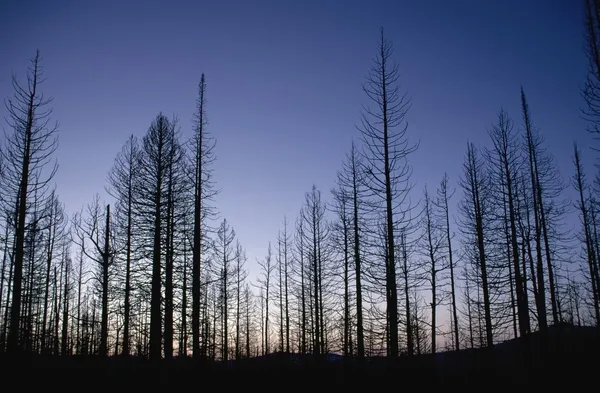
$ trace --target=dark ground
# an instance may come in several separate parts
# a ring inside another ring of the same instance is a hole
[[[600,387],[599,331],[594,328],[552,328],[546,337],[536,333],[528,337],[499,344],[493,348],[440,353],[435,356],[400,357],[393,365],[386,358],[369,358],[362,366],[352,361],[316,361],[308,357],[301,358],[296,355],[280,354],[228,363],[195,362],[187,357],[156,363],[133,357],[112,357],[103,360],[95,357],[61,357],[25,356],[17,357],[0,354],[0,377],[4,386],[37,387],[66,389],[131,388],[163,387],[169,390],[176,387],[222,389],[229,391],[237,388],[269,390],[320,390],[325,386],[343,385],[353,387],[390,387],[394,390],[429,388],[434,386],[455,387],[469,385],[493,391],[504,386],[525,385],[556,389],[572,389],[579,385],[595,391]]]

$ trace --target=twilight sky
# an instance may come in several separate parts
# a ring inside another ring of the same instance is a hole
[[[361,88],[375,51],[381,25],[394,43],[404,89],[413,100],[408,117],[410,138],[420,141],[420,149],[411,157],[416,185],[414,197],[418,199],[426,182],[433,193],[446,170],[454,185],[461,170],[467,140],[488,144],[487,131],[503,106],[520,128],[519,87],[525,86],[534,122],[541,130],[566,179],[572,174],[572,142],[577,139],[590,168],[589,138],[579,112],[582,102],[580,95],[586,69],[582,36],[582,3],[577,0],[515,0],[493,1],[465,0],[383,1],[379,0],[233,1],[32,1],[3,0],[0,6],[0,96],[12,96],[11,74],[24,78],[28,61],[40,48],[47,81],[41,86],[46,95],[54,97],[52,118],[60,123],[59,171],[55,179],[59,193],[70,215],[81,208],[98,191],[103,197],[106,174],[119,150],[131,132],[141,138],[158,112],[178,115],[184,136],[189,138],[200,73],[206,73],[209,129],[217,139],[215,177],[221,192],[215,201],[220,212],[234,227],[242,244],[247,250],[250,266],[265,253],[268,241],[274,241],[285,214],[293,222],[313,181],[328,197],[337,171],[357,132],[361,103],[367,102]]]

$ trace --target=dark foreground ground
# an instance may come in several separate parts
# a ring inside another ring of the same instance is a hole
[[[50,389],[76,390],[104,388],[163,388],[169,391],[176,388],[211,389],[231,390],[240,388],[250,390],[303,390],[320,391],[327,386],[343,385],[351,387],[390,388],[394,390],[419,389],[437,386],[454,387],[469,385],[494,391],[500,387],[517,385],[559,389],[583,386],[594,391],[600,387],[599,332],[592,328],[554,328],[545,337],[535,334],[527,338],[506,342],[493,348],[441,353],[435,356],[401,357],[393,364],[384,358],[368,358],[362,366],[354,361],[330,360],[316,361],[309,357],[286,354],[278,354],[226,364],[194,361],[188,357],[155,363],[133,357],[112,357],[104,360],[93,357],[58,357],[24,356],[17,358],[0,354],[0,379],[5,386],[28,388],[35,386]]]

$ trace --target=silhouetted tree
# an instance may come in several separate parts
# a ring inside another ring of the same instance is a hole
[[[113,263],[116,250],[114,243],[114,238],[111,233],[110,222],[110,205],[106,206],[105,222],[102,226],[102,211],[99,196],[96,194],[93,200],[87,207],[87,216],[83,217],[81,212],[76,214],[73,218],[72,223],[75,232],[74,241],[88,258],[96,263],[98,267],[94,272],[94,278],[100,286],[101,304],[101,326],[99,354],[106,357],[108,349],[108,320],[109,286],[110,270]]]
[[[207,238],[207,221],[212,213],[212,209],[209,203],[216,193],[213,187],[211,164],[214,160],[213,150],[215,145],[213,139],[207,129],[206,104],[206,83],[203,73],[198,88],[197,111],[194,118],[194,135],[190,143],[193,162],[193,179],[192,183],[194,195],[192,263],[192,339],[193,357],[200,356],[200,320],[201,298],[201,263],[203,253],[207,252],[209,245]]]
[[[350,204],[351,200],[346,189],[339,185],[337,188],[332,189],[333,202],[330,206],[337,217],[332,226],[332,232],[334,241],[341,255],[343,276],[343,326],[342,353],[347,357],[352,355],[351,315],[350,314],[350,271],[351,245],[350,240],[351,236],[350,227]]]
[[[304,223],[304,236],[305,241],[308,246],[308,257],[310,261],[310,268],[309,272],[312,282],[311,292],[313,304],[311,310],[312,319],[313,345],[313,352],[315,357],[319,358],[324,351],[325,347],[325,334],[324,330],[325,324],[323,294],[323,261],[325,254],[325,247],[329,232],[328,224],[325,219],[326,204],[321,200],[321,193],[314,184],[311,190],[305,194],[305,203],[301,212]]]
[[[2,267],[0,274],[0,308],[4,306],[4,311],[2,321],[2,327],[0,330],[0,349],[4,350],[5,348],[7,328],[9,304],[10,298],[10,288],[8,288],[12,280],[12,266],[13,268],[12,259],[9,261],[9,233],[10,225],[8,224],[10,212],[3,212],[6,216],[3,221],[4,225],[4,234],[2,239],[3,245]],[[5,288],[7,286],[6,303],[2,304],[5,297]],[[0,160],[2,156],[0,153]],[[7,285],[4,284],[6,280]]]
[[[250,359],[251,355],[251,311],[254,309],[254,305],[251,291],[248,283],[246,283],[243,294],[244,298],[245,314],[245,345],[246,343],[245,352],[245,357]]]
[[[168,202],[169,168],[172,163],[172,146],[177,144],[176,135],[174,131],[175,124],[164,115],[160,113],[151,124],[146,135],[144,136],[139,158],[139,182],[135,182],[135,209],[140,232],[140,249],[145,257],[152,261],[150,313],[150,358],[155,359],[160,359],[162,346],[162,315],[161,311],[162,291],[162,263],[164,255],[165,233],[166,224],[165,219]]]
[[[387,255],[385,264],[387,317],[389,329],[388,349],[390,357],[398,356],[398,297],[397,293],[395,245],[396,230],[405,225],[407,211],[411,208],[407,204],[411,170],[407,160],[408,155],[416,150],[416,145],[410,145],[407,136],[407,128],[405,117],[411,103],[404,95],[400,95],[398,84],[399,76],[398,66],[392,63],[393,47],[390,41],[385,38],[382,29],[378,52],[373,65],[363,89],[368,98],[374,105],[373,109],[365,106],[362,116],[360,130],[364,141],[365,151],[366,182],[376,203],[381,206],[381,211],[385,212],[387,248]]]
[[[538,322],[540,330],[544,331],[547,327],[545,283],[544,277],[546,272],[548,279],[552,316],[554,325],[559,323],[559,307],[557,295],[554,261],[553,257],[554,251],[551,244],[552,232],[557,232],[557,224],[552,222],[559,219],[562,209],[554,200],[564,188],[551,156],[542,147],[543,140],[537,129],[533,127],[529,108],[524,91],[521,88],[521,102],[525,134],[525,146],[529,171],[530,193],[532,202],[534,238],[536,259],[537,289],[538,296],[536,300],[538,315]],[[544,259],[547,264],[544,269]]]
[[[355,291],[356,293],[356,336],[357,356],[359,360],[364,358],[365,345],[364,342],[363,309],[363,285],[362,281],[363,271],[361,254],[363,253],[362,227],[366,224],[362,218],[365,215],[363,206],[366,202],[366,190],[364,186],[364,168],[362,164],[361,158],[353,141],[350,150],[342,164],[342,169],[338,172],[337,181],[340,189],[343,189],[350,199],[347,214],[351,217],[350,228],[351,232],[349,241],[352,246],[352,258],[354,265]]]
[[[61,343],[61,355],[64,356],[70,355],[69,336],[68,338],[69,330],[69,320],[71,288],[71,276],[72,262],[69,251],[66,247],[63,253],[63,259],[62,268],[64,276],[63,291],[63,311],[62,320]]]
[[[588,130],[597,139],[600,133],[600,1],[596,0],[584,0],[585,6],[584,22],[585,34],[585,53],[588,63],[587,75],[585,84],[582,89],[582,93],[586,106],[583,110],[584,117],[588,122]]]
[[[277,252],[276,261],[278,272],[278,278],[277,282],[278,292],[278,300],[277,305],[279,309],[279,322],[280,326],[279,331],[279,348],[280,352],[284,352],[284,301],[283,294],[284,286],[283,263],[281,233],[279,230],[277,237]]]
[[[183,250],[182,249],[183,257],[181,283],[181,321],[179,333],[179,341],[178,350],[179,356],[188,356],[188,339],[189,335],[188,328],[188,307],[189,303],[188,298],[189,265],[189,246],[190,242],[189,239],[190,233],[189,222],[184,215],[183,230],[183,240],[182,242]]]
[[[168,152],[168,165],[166,177],[166,199],[165,226],[165,237],[164,244],[165,254],[164,305],[165,309],[164,320],[164,355],[166,359],[171,359],[173,355],[174,327],[174,282],[175,260],[181,250],[179,248],[183,232],[181,223],[186,212],[184,208],[186,203],[184,191],[187,185],[184,178],[186,171],[184,159],[184,152],[179,142],[179,133],[175,126],[176,122],[174,118],[171,130],[171,141]]]
[[[218,229],[216,241],[214,247],[214,262],[213,269],[218,278],[219,286],[222,327],[222,360],[227,361],[229,358],[229,333],[230,303],[233,299],[233,284],[235,284],[235,262],[238,257],[237,253],[241,250],[235,246],[235,231],[228,223],[226,219],[224,219]]]
[[[289,260],[290,238],[287,231],[287,217],[284,216],[284,223],[283,233],[280,229],[277,236],[277,254],[276,261],[278,272],[277,286],[278,292],[278,298],[276,303],[279,310],[279,339],[281,352],[289,352],[290,344],[290,323],[289,300],[289,287],[288,282],[290,270],[289,265]]]
[[[79,245],[79,249],[78,258],[79,260],[77,278],[77,298],[76,325],[76,337],[75,341],[76,349],[76,354],[79,355],[83,354],[83,339],[84,339],[82,319],[83,311],[82,312],[83,304],[83,295],[84,275],[86,272],[84,271],[85,257],[85,252],[84,243]]]
[[[272,286],[272,275],[275,265],[272,261],[272,257],[271,244],[269,243],[266,257],[265,257],[264,261],[259,261],[257,262],[261,270],[261,276],[258,280],[258,286],[261,291],[264,291],[264,307],[265,311],[263,316],[264,320],[263,331],[263,354],[267,354],[270,352],[269,347],[269,305],[270,293]]]
[[[467,153],[464,165],[464,177],[459,181],[465,195],[460,207],[465,219],[463,232],[467,238],[467,249],[474,252],[471,257],[475,264],[476,271],[483,296],[483,303],[485,327],[485,342],[488,347],[493,346],[493,331],[490,300],[490,284],[488,280],[488,253],[486,249],[486,218],[489,212],[489,181],[480,157],[473,143],[467,143]]]
[[[55,258],[59,253],[55,251],[66,239],[67,232],[66,228],[68,221],[64,211],[64,207],[60,202],[54,190],[50,196],[47,203],[45,216],[47,221],[43,226],[47,232],[45,247],[46,258],[45,259],[45,272],[43,317],[42,324],[41,343],[42,351],[47,350],[47,343],[48,325],[50,306],[49,302],[50,298],[51,279],[52,268]]]
[[[487,151],[487,157],[493,168],[495,199],[502,206],[500,207],[502,219],[505,224],[505,234],[507,246],[507,256],[511,262],[508,267],[511,268],[515,287],[519,332],[520,336],[525,336],[530,330],[529,309],[526,299],[526,285],[523,277],[525,273],[521,268],[520,259],[520,250],[518,242],[516,193],[519,173],[518,141],[513,134],[513,124],[506,111],[502,109],[498,115],[498,119],[489,132],[493,147],[491,151]],[[512,286],[512,277],[509,278]],[[513,292],[511,289],[511,297]]]
[[[291,241],[288,232],[288,225],[287,216],[284,216],[284,226],[282,243],[283,245],[284,278],[285,294],[285,314],[286,336],[286,352],[290,353],[290,323],[289,296],[290,298],[289,289],[289,285],[288,285],[290,270],[289,263],[290,265],[290,259],[289,251],[291,247]]]
[[[439,294],[438,289],[440,282],[438,275],[446,269],[442,263],[440,253],[444,241],[440,229],[440,220],[434,205],[426,187],[424,193],[423,220],[423,224],[422,251],[425,255],[426,280],[431,288],[431,352],[435,354],[437,338],[436,334],[437,324],[437,311]]]
[[[6,108],[8,113],[7,122],[12,133],[6,135],[4,147],[1,151],[3,164],[2,198],[6,211],[11,212],[10,223],[14,236],[12,272],[12,290],[7,348],[11,352],[20,351],[20,330],[22,305],[23,275],[27,216],[30,210],[31,197],[35,194],[41,196],[57,170],[57,165],[50,166],[53,154],[57,147],[57,126],[49,125],[51,110],[47,108],[53,99],[45,98],[39,87],[44,80],[40,53],[37,51],[28,70],[26,86],[22,84],[13,76],[12,84],[14,91],[14,98],[6,100]]]
[[[598,257],[593,242],[593,237],[590,228],[590,200],[585,197],[584,193],[589,191],[587,183],[586,185],[585,175],[582,167],[580,153],[576,145],[574,145],[574,154],[573,158],[575,167],[574,186],[579,198],[576,204],[582,224],[582,230],[584,237],[584,243],[589,272],[588,270],[593,307],[596,324],[600,326],[600,275],[598,271]]]
[[[307,287],[310,282],[308,275],[307,262],[308,264],[308,250],[305,242],[304,221],[304,217],[301,211],[296,221],[296,232],[295,236],[296,240],[296,251],[297,255],[296,260],[296,273],[299,277],[297,285],[299,286],[298,292],[299,302],[299,328],[300,332],[299,337],[299,343],[300,353],[305,354],[307,353],[309,345],[307,338],[308,320],[307,305],[309,301]]]
[[[445,234],[445,239],[446,243],[450,276],[451,314],[455,346],[455,350],[460,350],[459,326],[458,321],[456,286],[455,276],[454,271],[455,267],[454,256],[452,246],[452,239],[450,225],[449,205],[448,203],[453,194],[448,192],[448,178],[447,174],[444,174],[439,188],[437,192],[438,196],[437,205],[442,210],[443,216],[443,230]]]
[[[139,161],[139,147],[137,138],[132,135],[127,139],[121,151],[117,155],[114,163],[108,174],[108,183],[107,190],[110,195],[117,199],[121,208],[117,209],[116,216],[114,220],[116,225],[119,229],[120,234],[124,239],[125,265],[125,269],[123,329],[122,348],[122,354],[127,356],[130,352],[130,329],[132,290],[132,267],[134,223],[134,190]]]
[[[236,245],[235,264],[235,289],[236,293],[235,297],[236,305],[236,310],[235,315],[236,319],[235,328],[235,359],[237,360],[241,359],[242,351],[242,343],[241,339],[242,329],[242,309],[244,300],[243,295],[243,287],[248,273],[243,269],[247,259],[245,252],[238,241]],[[250,299],[246,299],[247,302]]]

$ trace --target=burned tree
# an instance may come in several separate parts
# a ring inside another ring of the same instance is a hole
[[[139,159],[139,147],[137,138],[132,135],[127,139],[121,151],[117,156],[108,176],[108,183],[107,192],[118,201],[121,208],[116,211],[115,223],[119,230],[120,235],[124,238],[125,267],[124,276],[124,304],[122,350],[122,355],[128,355],[130,352],[130,329],[132,290],[132,265],[133,253],[134,217],[134,188],[138,169]]]
[[[415,151],[417,146],[409,143],[405,118],[411,102],[405,94],[401,95],[399,88],[399,70],[397,65],[392,62],[393,47],[390,41],[385,38],[382,30],[376,58],[363,90],[375,108],[364,107],[360,129],[364,143],[365,182],[371,193],[373,202],[378,205],[377,213],[385,216],[385,235],[386,243],[385,278],[387,314],[387,323],[389,327],[388,352],[393,359],[398,355],[398,301],[396,271],[396,246],[395,242],[399,228],[406,225],[407,213],[410,209],[407,196],[411,185],[409,184],[411,172],[407,159],[410,154]]]
[[[50,163],[57,146],[57,126],[50,125],[50,117],[52,110],[47,108],[53,99],[44,97],[39,88],[44,79],[39,50],[32,60],[28,72],[26,85],[22,85],[14,76],[12,82],[14,97],[6,101],[8,116],[7,122],[12,133],[6,136],[5,146],[1,151],[3,166],[3,174],[2,201],[5,205],[5,211],[11,212],[9,224],[14,237],[12,291],[7,348],[9,352],[18,352],[20,348],[20,330],[22,305],[23,274],[27,217],[30,211],[32,197],[43,193],[56,172],[58,165]]]
[[[114,259],[116,247],[114,243],[113,229],[110,228],[110,205],[106,205],[106,211],[104,221],[100,200],[97,194],[87,208],[87,216],[83,218],[82,213],[76,214],[73,218],[73,225],[75,233],[74,240],[75,242],[89,259],[95,262],[98,268],[93,271],[94,278],[100,287],[101,307],[101,325],[99,355],[103,356],[107,356],[108,346],[108,320],[109,286],[110,272]]]
[[[201,278],[202,256],[206,254],[209,248],[207,237],[208,230],[207,221],[211,216],[212,209],[209,203],[216,192],[213,188],[212,171],[210,166],[214,159],[214,140],[207,129],[206,104],[206,81],[203,73],[198,88],[197,111],[194,117],[194,135],[189,144],[192,157],[193,177],[192,181],[193,191],[193,235],[192,258],[192,348],[194,357],[201,355],[200,335],[201,287]]]

